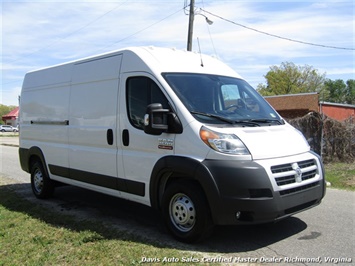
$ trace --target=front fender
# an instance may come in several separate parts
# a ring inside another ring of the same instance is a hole
[[[196,159],[180,156],[167,156],[158,160],[154,167],[151,175],[150,190],[150,196],[151,206],[157,209],[160,209],[161,199],[164,193],[166,186],[166,184],[174,179],[183,178],[188,178],[199,183],[204,192],[212,212],[213,214],[213,209],[218,208],[214,203],[220,201],[214,199],[221,197],[216,183],[209,169],[202,163]]]

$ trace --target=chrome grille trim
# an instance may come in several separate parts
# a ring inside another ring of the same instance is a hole
[[[313,178],[317,177],[318,171],[317,163],[313,158],[308,160],[301,161],[290,163],[284,164],[271,166],[271,172],[275,181],[277,185],[281,189],[279,192],[282,196],[304,190],[317,185],[317,183],[313,183],[313,185],[307,185],[303,182],[309,179],[309,181]],[[300,186],[290,188],[291,184],[298,185]]]

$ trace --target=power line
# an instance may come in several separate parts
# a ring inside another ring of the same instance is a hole
[[[129,1],[127,0],[126,0],[110,10],[99,16],[93,20],[81,27],[71,32],[64,36],[59,39],[52,42],[47,45],[40,48],[34,51],[14,60],[9,62],[10,63],[11,63],[15,62],[32,55],[37,53],[52,46],[65,39],[75,34],[94,23],[113,11],[115,10],[127,2]]]
[[[355,48],[339,47],[313,43],[309,42],[302,41],[289,38],[269,33],[252,28],[241,24],[222,17],[218,15],[212,13],[204,9],[200,8],[200,10],[213,16],[225,21],[244,28],[266,35],[277,38],[293,42],[320,47],[327,48],[337,49],[344,50],[355,50]]]
[[[130,38],[133,36],[134,36],[154,26],[178,13],[186,7],[184,7],[180,9],[173,13],[172,13],[158,21],[151,24],[146,27],[139,30],[134,33],[119,40],[112,43],[111,44],[104,47],[99,50],[101,50],[103,49],[111,46],[118,43]]]
[[[106,15],[119,7],[124,3],[128,1],[129,0],[126,0],[126,1],[117,6],[100,16],[88,23],[82,27],[68,34],[60,39],[49,44],[31,53],[29,53],[23,56],[22,57],[9,62],[10,63],[12,63],[18,61],[22,59],[30,56],[39,52],[40,51],[45,49],[53,45],[62,40],[67,38],[72,35],[75,34],[85,28],[92,24]],[[182,12],[180,11],[186,7],[183,7],[173,13],[172,13],[156,22],[151,24],[148,26],[134,33],[108,45],[100,49],[101,50],[123,41],[146,30],[151,27],[152,27],[161,22],[167,19],[180,12]],[[10,82],[2,83],[3,85],[17,82],[21,82],[19,81],[12,81]]]
[[[210,26],[207,22],[206,25],[207,23],[207,28],[209,35],[210,39],[214,52],[215,55],[218,59],[218,55],[216,51],[216,50],[212,37],[209,27]],[[205,6],[204,1],[202,0],[202,5],[204,9]],[[207,17],[206,18],[207,20]]]
[[[102,18],[124,4],[125,3],[129,1],[127,0],[126,0],[110,10],[91,21],[85,25],[73,31],[62,37],[58,40],[54,41],[51,43],[45,46],[23,56],[14,60],[8,63],[12,63],[37,53],[52,46],[61,41],[77,33]],[[180,12],[180,11],[186,7],[184,7],[173,13],[154,23],[134,33],[115,42],[100,49],[101,50],[102,50],[107,47],[111,46],[124,40],[128,39],[133,36],[157,24],[174,15]]]

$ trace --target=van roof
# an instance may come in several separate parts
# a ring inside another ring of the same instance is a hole
[[[136,54],[151,68],[160,72],[181,72],[204,73],[219,74],[227,76],[234,76],[240,78],[238,74],[228,66],[219,60],[210,56],[203,54],[171,48],[149,47],[132,47],[127,49]]]
[[[140,47],[130,47],[105,53],[87,57],[44,68],[28,72],[30,73],[45,69],[57,67],[64,65],[81,63],[82,62],[108,57],[120,54],[130,54],[131,58],[135,56],[135,55],[153,71],[158,73],[165,72],[180,72],[203,73],[216,74],[241,78],[234,70],[219,60],[210,56],[203,54],[171,48],[167,48],[148,46],[144,46]]]

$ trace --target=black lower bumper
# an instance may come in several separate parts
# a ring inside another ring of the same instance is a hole
[[[264,168],[255,162],[221,161],[208,160],[203,162],[213,177],[218,188],[218,196],[214,199],[207,196],[211,209],[214,222],[221,225],[234,224],[251,224],[271,222],[284,218],[315,206],[319,204],[324,196],[325,192],[324,178],[320,180],[316,180],[312,183],[308,182],[306,186],[298,185],[302,189],[297,189],[293,192],[286,195],[274,190],[269,177]]]

